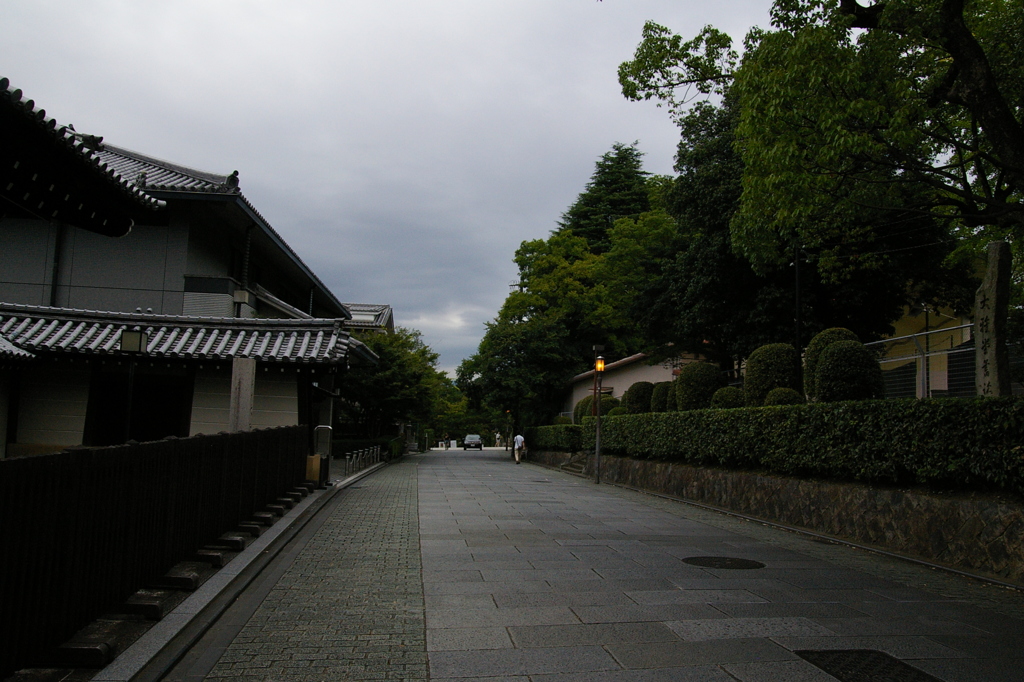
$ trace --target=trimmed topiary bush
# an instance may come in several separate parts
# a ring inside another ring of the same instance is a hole
[[[742,390],[734,386],[727,386],[717,390],[712,397],[711,404],[711,408],[726,409],[745,407],[745,401]]]
[[[667,405],[667,400],[672,391],[672,381],[660,382],[655,384],[652,392],[650,412],[664,412],[669,411]],[[674,395],[672,395],[673,399],[673,412],[674,410]]]
[[[561,425],[572,424],[572,419],[569,417],[563,415],[559,415],[554,418],[553,423],[555,425]]]
[[[573,411],[573,423],[580,424],[584,416],[589,416],[592,412],[591,406],[593,399],[593,395],[587,395],[576,404]]]
[[[817,365],[821,352],[835,341],[860,341],[857,335],[849,329],[838,327],[823,330],[813,337],[806,348],[804,362],[804,391],[809,401],[817,399],[816,376]]]
[[[800,355],[792,345],[783,343],[764,345],[754,351],[747,360],[744,378],[744,395],[747,406],[762,406],[768,393],[774,388],[790,388],[797,392],[801,391],[801,372]]]
[[[610,411],[620,406],[620,400],[609,395],[602,395],[600,403],[600,412],[602,415],[606,415],[610,413]],[[584,415],[584,417],[589,416],[589,412]]]
[[[877,399],[884,397],[884,386],[881,369],[875,356],[858,341],[846,340],[833,342],[822,351],[817,362],[815,383],[819,402],[828,402]]]
[[[633,384],[624,392],[622,399],[622,406],[629,414],[637,414],[646,413],[651,411],[651,399],[654,388],[653,382],[641,381]]]
[[[710,408],[713,395],[718,389],[724,386],[725,380],[718,366],[705,362],[695,362],[684,365],[673,383],[678,411]]]
[[[801,393],[791,388],[786,387],[782,387],[771,390],[766,397],[764,403],[765,406],[793,405],[805,403],[805,399]]]
[[[606,413],[602,413],[606,416],[611,416],[626,415],[631,414],[625,408],[620,405],[611,409]]]
[[[593,397],[589,395],[579,401],[574,409],[574,423],[578,424],[582,423],[582,419],[592,415],[592,407]],[[609,395],[602,395],[601,400],[601,414],[605,415],[612,409],[620,405],[620,401]]]

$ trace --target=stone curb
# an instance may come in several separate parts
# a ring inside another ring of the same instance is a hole
[[[330,487],[316,491],[294,507],[222,568],[218,572],[91,679],[95,682],[123,682],[161,679],[217,620],[234,601],[277,556],[294,536],[340,491],[391,463],[382,462],[333,483]]]

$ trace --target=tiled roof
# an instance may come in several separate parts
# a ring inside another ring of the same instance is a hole
[[[375,355],[341,328],[343,320],[329,319],[289,320],[258,320],[235,318],[205,318],[128,313],[98,312],[0,303],[0,333],[20,349],[37,353],[101,355],[120,355],[121,332],[126,329],[147,332],[148,342],[145,353],[150,358],[173,359],[226,360],[238,357],[250,357],[262,362],[300,364],[338,364],[353,356],[363,360],[376,361]]]
[[[374,304],[346,303],[345,306],[351,313],[353,317],[345,322],[345,326],[349,328],[393,329],[393,311],[390,305],[384,304]]]
[[[4,337],[0,335],[0,361],[5,360],[28,360],[36,357],[32,354],[13,345]]]
[[[240,194],[237,170],[229,175],[220,175],[197,170],[178,165],[104,143],[95,150],[96,155],[123,177],[129,179],[136,187],[157,191],[162,191]]]
[[[130,213],[142,209],[155,209],[163,206],[163,202],[149,195],[120,174],[96,154],[94,148],[103,139],[76,133],[71,125],[59,125],[30,99],[24,99],[21,90],[11,88],[8,78],[0,78],[0,195],[42,219],[62,221],[111,236],[123,235],[131,228],[133,221]]]

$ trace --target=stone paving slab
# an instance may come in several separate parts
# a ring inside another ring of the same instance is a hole
[[[217,661],[206,679],[297,682],[385,679],[508,682],[825,682],[835,679],[793,653],[803,649],[874,649],[888,653],[944,682],[1024,682],[1024,595],[766,527],[530,465],[515,466],[501,450],[472,453],[439,452],[410,457],[367,478],[358,489],[346,491],[330,509],[330,515],[254,611],[229,646],[206,656]],[[754,559],[766,567],[749,570],[707,568],[683,562],[692,556]]]
[[[417,515],[415,463],[400,461],[365,479],[359,487],[341,491],[338,503],[331,506],[328,519],[286,571],[205,679],[291,682],[317,680],[428,680],[426,645]]]
[[[792,653],[804,649],[872,649],[888,653],[946,682],[1024,680],[1024,595],[982,587],[958,576],[935,577],[934,571],[714,514],[685,505],[530,466],[510,466],[503,454],[486,451],[469,455],[426,454],[419,459],[420,526],[431,530],[424,547],[427,639],[431,679],[548,682],[656,682],[671,680],[823,682],[836,679]],[[765,568],[748,570],[700,567],[683,562],[690,557],[728,557],[761,561]]]

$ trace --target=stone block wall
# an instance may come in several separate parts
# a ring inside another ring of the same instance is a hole
[[[1024,504],[985,496],[953,495],[875,487],[861,484],[811,480],[748,472],[711,469],[668,462],[601,456],[602,480],[685,499],[781,524],[797,527],[1015,583],[1024,585]],[[530,451],[530,459],[553,467],[569,459],[568,453]],[[585,473],[593,475],[593,455],[588,458]]]

